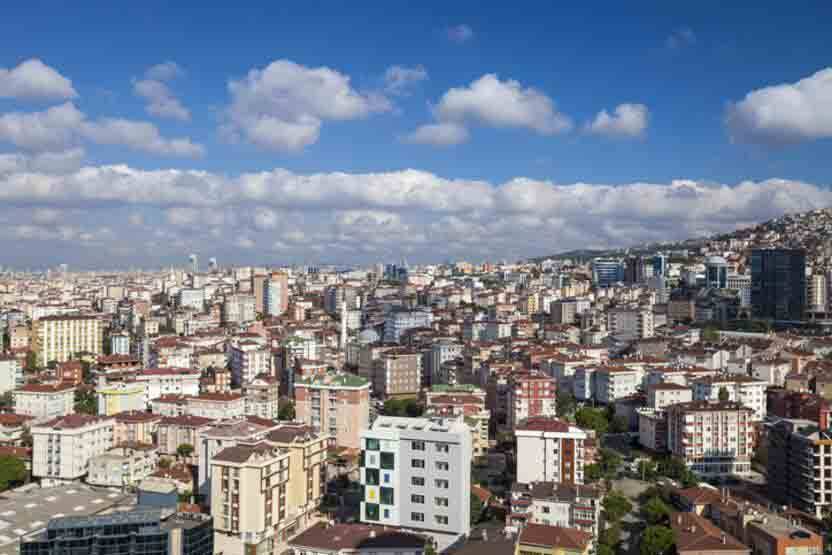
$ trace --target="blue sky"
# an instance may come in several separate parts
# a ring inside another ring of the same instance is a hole
[[[710,219],[703,215],[671,230],[673,235],[720,229],[788,210],[827,204],[832,130],[797,116],[794,124],[779,103],[775,126],[754,127],[769,105],[764,98],[744,106],[735,128],[726,124],[726,113],[751,92],[778,84],[794,84],[832,66],[832,42],[828,38],[832,3],[816,2],[798,5],[723,3],[580,4],[458,2],[447,4],[314,2],[231,5],[226,3],[30,3],[7,6],[0,24],[0,67],[8,71],[35,58],[70,81],[75,95],[45,99],[19,94],[0,94],[0,114],[36,113],[69,101],[87,122],[113,118],[153,124],[162,138],[188,138],[202,156],[172,155],[100,129],[83,131],[59,148],[82,148],[79,164],[92,168],[121,163],[140,173],[168,169],[203,172],[233,182],[240,174],[285,169],[293,175],[382,174],[393,180],[409,167],[441,180],[484,180],[494,189],[519,176],[556,187],[584,183],[605,187],[644,183],[670,186],[673,180],[690,180],[706,190],[694,195],[707,205],[714,183],[734,191],[740,181],[787,180]],[[319,205],[270,203],[278,221],[299,220],[245,231],[240,214],[224,218],[219,235],[236,238],[222,252],[227,259],[244,263],[263,255],[292,262],[316,259],[369,260],[406,254],[427,260],[437,255],[427,246],[448,232],[448,206],[414,209],[385,200],[338,206],[316,194]],[[288,149],[253,139],[254,128],[276,100],[250,96],[246,105],[229,91],[229,82],[244,83],[247,75],[282,59],[301,72],[326,67],[342,79],[358,104],[327,113],[327,101],[306,110],[281,103],[280,120],[314,127],[301,146]],[[473,257],[515,257],[573,247],[582,234],[564,231],[574,216],[562,200],[548,200],[543,190],[539,205],[551,202],[546,218],[561,217],[558,227],[541,228],[546,245],[524,246],[521,237]],[[166,61],[175,62],[180,74],[160,81],[190,117],[187,121],[147,113],[148,100],[136,94],[136,82],[148,79],[148,69]],[[508,114],[473,84],[492,73],[499,88],[516,81],[517,90],[543,100],[528,114]],[[648,239],[669,234],[668,222],[653,222],[648,214],[620,214],[613,210],[604,217],[620,218],[629,233],[590,237],[592,245]],[[173,225],[168,203],[109,200],[106,219],[119,211],[158,226]],[[14,204],[75,212],[79,237],[95,202],[15,195]],[[441,123],[463,128],[467,139],[452,145],[418,144],[409,138],[421,126]],[[492,225],[504,215],[464,208],[464,234],[508,234],[512,224]],[[21,238],[39,242],[11,263],[48,264],[55,251],[56,235],[25,230]],[[643,110],[636,127],[584,129],[603,109],[612,114],[622,103]],[[401,240],[364,252],[365,233],[385,234],[381,225],[406,226],[398,232],[424,235],[422,243],[408,246]],[[173,250],[125,253],[114,247],[106,261],[149,264],[179,257]],[[4,139],[0,127],[0,153],[28,158],[58,147]],[[419,70],[423,77],[392,93],[384,74],[393,66]],[[371,226],[350,234],[355,218],[332,232],[337,209],[376,211],[361,221]],[[83,241],[62,239],[61,252],[71,252],[78,265],[96,265]],[[181,249],[206,247],[203,238],[171,228]],[[326,227],[323,240],[287,243],[279,235],[299,231],[307,238]],[[832,112],[831,90],[824,83],[810,100]],[[791,182],[812,183],[811,198],[783,199],[793,193]],[[5,218],[13,226],[57,225],[45,218],[39,223],[18,215]],[[456,105],[444,96],[452,89],[469,91]],[[441,257],[461,257],[471,251],[461,243]],[[261,200],[246,197],[241,212],[252,211]],[[121,245],[147,231],[119,234]],[[530,210],[512,209],[512,217],[530,217]],[[558,118],[569,122],[569,130],[554,129]]]

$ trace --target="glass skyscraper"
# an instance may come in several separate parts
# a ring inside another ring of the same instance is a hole
[[[752,251],[751,258],[752,279],[751,292],[751,299],[753,314],[755,318],[789,321],[803,320],[806,303],[806,258],[805,251],[801,249],[757,249]]]

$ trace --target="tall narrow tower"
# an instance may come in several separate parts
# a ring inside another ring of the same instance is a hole
[[[342,350],[346,351],[347,336],[348,338],[347,329],[347,303],[345,298],[341,305],[341,328],[340,345]]]

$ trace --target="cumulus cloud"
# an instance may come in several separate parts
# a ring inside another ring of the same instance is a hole
[[[227,121],[222,130],[226,136],[246,140],[264,149],[291,153],[300,151],[318,140],[322,123],[328,120],[351,120],[364,118],[373,113],[392,110],[392,104],[382,95],[359,92],[352,87],[349,76],[327,67],[310,68],[287,60],[276,60],[263,69],[252,69],[243,79],[229,81],[228,88],[232,99],[227,111]]]
[[[133,84],[135,94],[148,102],[145,109],[150,115],[162,118],[168,118],[182,121],[186,121],[190,120],[190,112],[175,96],[167,85],[160,81],[144,79],[135,81]]]
[[[33,58],[25,61],[11,69],[0,68],[0,98],[30,99],[53,100],[71,99],[78,96],[70,79],[66,78],[53,68],[45,64],[41,60]]]
[[[433,109],[434,117],[438,120],[437,124],[421,127],[409,136],[409,141],[445,146],[462,142],[468,137],[467,131],[461,128],[468,124],[477,124],[500,128],[524,128],[546,136],[569,131],[573,125],[570,118],[557,111],[554,101],[543,92],[532,87],[524,87],[516,80],[501,81],[496,74],[486,74],[466,87],[453,88],[447,91]]]
[[[388,94],[395,95],[402,95],[407,93],[409,88],[417,83],[428,79],[428,74],[426,69],[420,65],[413,67],[407,67],[398,65],[394,65],[387,69],[384,76],[385,90]]]
[[[625,103],[617,106],[612,115],[606,110],[600,111],[592,121],[587,123],[584,128],[587,133],[614,137],[639,137],[643,136],[648,126],[649,110],[644,104],[637,104]]]
[[[459,44],[467,42],[474,38],[474,31],[468,24],[460,24],[459,25],[453,26],[446,29],[446,36],[451,41]]]
[[[40,112],[12,112],[0,115],[0,140],[30,151],[59,151],[74,147],[81,141],[88,141],[100,144],[119,145],[136,150],[164,156],[199,157],[204,153],[203,147],[187,138],[177,138],[169,139],[162,137],[157,127],[151,123],[117,118],[104,118],[92,121],[86,119],[86,115],[75,107],[73,103],[67,102]]]
[[[732,141],[773,145],[780,145],[832,137],[832,66],[819,71],[810,76],[793,83],[786,83],[750,91],[741,101],[730,104],[727,110],[725,121]]]
[[[696,35],[692,29],[688,27],[682,27],[674,30],[667,38],[665,42],[665,46],[670,49],[674,50],[695,44],[697,40]]]
[[[161,81],[168,81],[184,75],[184,70],[176,63],[172,61],[165,61],[165,62],[152,66],[145,71],[145,78],[150,80]]]
[[[189,252],[209,252],[228,260],[251,247],[271,248],[286,260],[326,262],[343,255],[343,262],[369,262],[406,253],[416,261],[463,257],[496,258],[531,256],[582,247],[606,248],[659,240],[673,240],[728,230],[788,213],[832,205],[832,192],[825,186],[779,179],[728,185],[687,180],[616,185],[589,183],[558,184],[519,176],[501,183],[445,178],[419,169],[359,174],[337,172],[304,175],[283,169],[230,176],[195,170],[142,170],[124,166],[88,166],[61,174],[32,171],[30,162],[0,158],[0,218],[10,233],[0,240],[4,253],[34,240],[53,239],[63,244],[60,254],[84,259],[91,242],[112,254],[130,238],[107,230],[124,229],[123,221],[135,226],[153,226],[150,234],[122,256],[134,263],[157,265],[162,260],[179,260]],[[29,249],[19,256],[47,256],[43,250]]]

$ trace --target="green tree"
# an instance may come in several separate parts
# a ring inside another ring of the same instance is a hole
[[[278,415],[278,420],[294,420],[295,416],[295,408],[294,403],[290,400],[282,400],[279,402]]]
[[[185,459],[191,456],[194,451],[193,445],[186,443],[182,443],[177,448],[177,454],[180,458]]]
[[[76,413],[80,413],[90,415],[96,415],[98,412],[96,393],[93,390],[78,388],[75,393],[75,401],[74,405]]]
[[[621,534],[621,525],[617,522],[612,522],[608,527],[601,531],[599,538],[599,543],[610,547],[614,549],[617,544],[619,543]]]
[[[22,431],[20,440],[23,447],[27,447],[29,448],[33,447],[33,438],[30,430],[27,428]]]
[[[730,400],[730,395],[727,389],[723,386],[724,387],[720,387],[718,394],[718,398],[720,402],[725,402]]]
[[[647,501],[642,507],[641,512],[644,519],[651,525],[658,525],[666,522],[669,517],[671,511],[667,504],[662,499],[657,496],[654,496]]]
[[[621,518],[632,510],[632,504],[626,496],[617,491],[612,491],[603,499],[602,506],[607,520],[614,523],[618,522]]]
[[[160,460],[159,458],[158,464],[159,468],[165,469],[169,469],[170,468],[172,464],[170,459],[165,458],[161,458]]]
[[[567,417],[572,416],[575,411],[577,406],[577,402],[573,394],[566,389],[558,389],[556,404],[557,415],[560,417]]]
[[[654,461],[646,459],[639,460],[638,469],[638,473],[642,480],[648,481],[652,481],[656,479],[657,471],[656,463]]]
[[[596,551],[596,555],[615,555],[615,548],[607,544],[599,543]]]
[[[478,524],[483,515],[485,509],[485,505],[479,497],[472,493],[470,495],[470,522],[471,526]]]
[[[629,431],[629,427],[627,422],[625,418],[621,416],[613,416],[609,423],[609,431],[616,434],[625,433]]]
[[[704,328],[701,333],[701,337],[703,341],[712,342],[717,342],[719,339],[719,329],[713,326],[709,326]]]
[[[0,409],[7,410],[12,409],[14,404],[12,391],[8,391],[0,395]]]
[[[614,479],[622,461],[621,457],[613,450],[606,448],[602,448],[600,451],[600,456],[601,460],[600,463],[603,476],[608,479]]]
[[[590,407],[582,407],[576,411],[575,415],[576,421],[579,427],[593,430],[599,435],[606,433],[609,427],[609,422],[604,413],[601,409],[594,409]]]
[[[593,483],[599,481],[603,476],[601,465],[597,463],[593,463],[585,466],[584,469],[584,480],[588,483]]]
[[[21,483],[26,480],[27,472],[24,462],[20,458],[4,455],[0,457],[0,491],[4,491],[14,485]]]
[[[26,355],[26,369],[31,371],[38,367],[37,362],[37,355],[33,350],[29,350]]]
[[[640,549],[640,555],[670,555],[674,550],[675,540],[673,530],[665,526],[649,526],[641,536]]]

